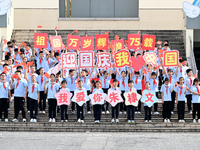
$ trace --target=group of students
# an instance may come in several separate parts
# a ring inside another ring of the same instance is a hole
[[[136,90],[138,94],[143,95],[143,90],[154,91],[157,98],[159,98],[160,91],[163,107],[163,118],[165,123],[170,122],[171,114],[173,114],[175,102],[177,103],[178,115],[179,122],[184,122],[185,104],[185,100],[187,100],[188,113],[193,115],[193,122],[196,123],[196,112],[197,114],[198,123],[200,123],[200,103],[199,98],[200,94],[199,87],[199,79],[195,78],[191,69],[187,68],[187,63],[180,60],[179,66],[166,68],[162,64],[162,59],[160,58],[158,62],[158,66],[153,66],[149,64],[145,64],[140,70],[135,72],[133,68],[126,66],[119,69],[115,67],[111,68],[99,69],[95,66],[91,68],[80,69],[77,64],[77,69],[61,70],[56,74],[51,74],[48,80],[44,73],[59,63],[61,54],[67,52],[76,52],[78,56],[78,50],[72,50],[52,51],[48,41],[48,49],[35,49],[33,53],[28,42],[24,48],[18,49],[14,40],[11,42],[7,42],[7,46],[4,50],[5,59],[0,62],[1,77],[0,88],[0,121],[2,121],[2,111],[4,111],[5,122],[8,122],[9,101],[11,101],[14,95],[14,118],[11,122],[18,122],[18,115],[21,110],[22,112],[23,122],[26,122],[26,113],[25,102],[27,102],[27,109],[30,114],[30,122],[37,122],[38,114],[38,106],[39,108],[39,113],[45,114],[46,106],[46,100],[48,100],[49,122],[56,122],[57,109],[61,114],[61,122],[68,122],[69,105],[62,105],[57,108],[57,101],[54,95],[57,93],[63,88],[74,95],[75,90],[85,90],[88,96],[98,90],[102,93],[108,94],[109,89],[121,91],[121,96],[124,102],[120,103],[113,107],[106,101],[104,105],[93,105],[94,123],[100,123],[101,118],[101,114],[110,114],[110,106],[111,108],[111,122],[119,123],[119,114],[125,113],[127,116],[128,123],[135,123],[135,114],[141,114],[141,103],[140,99],[137,107],[131,105],[125,106],[125,100],[124,93]],[[72,114],[75,114],[75,110],[77,110],[77,121],[80,123],[84,123],[85,113],[85,105],[87,105],[87,113],[91,114],[91,104],[90,100],[81,106],[71,101],[71,106]],[[145,117],[144,118],[145,122],[152,122],[152,107],[148,107],[144,102]],[[155,49],[155,53],[160,49],[166,51],[170,50],[169,47],[168,41],[165,41],[163,49],[159,44]],[[32,61],[32,53],[35,58],[35,65],[26,67],[16,64],[25,63]],[[140,57],[146,52],[141,50],[137,52],[130,50],[131,56]],[[158,103],[154,103],[154,114],[159,116],[158,107]],[[101,50],[95,52],[95,56],[103,51]],[[17,77],[16,79],[12,78],[14,73]],[[114,60],[112,55],[112,62],[114,65]],[[191,104],[193,104],[193,112],[192,108]]]

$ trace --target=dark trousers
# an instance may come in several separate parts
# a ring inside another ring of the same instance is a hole
[[[114,119],[115,117],[114,118],[115,114],[115,110],[116,111],[116,119],[118,119],[119,115],[119,104],[120,106],[119,102],[115,107],[112,107],[112,119]]]
[[[27,94],[27,110],[29,111],[30,110],[29,105],[29,100],[30,98],[28,96],[28,91]]]
[[[186,95],[187,101],[188,112],[190,112],[192,110],[191,105],[192,98],[192,94],[188,94],[190,95]]]
[[[6,98],[1,98],[0,101],[0,119],[2,119],[2,110],[4,110],[4,118],[8,118],[8,106],[7,102],[8,104],[8,99]]]
[[[121,91],[121,96],[124,101],[123,104],[121,101],[120,106],[120,111],[126,111],[125,99],[124,95],[125,91]]]
[[[102,105],[98,105],[100,104],[97,105],[93,105],[94,119],[95,120],[99,120],[100,122],[101,118],[101,113]]]
[[[32,118],[37,119],[38,113],[38,101],[28,97],[27,99],[29,99],[29,103],[30,113],[30,118]],[[33,110],[35,110],[35,115],[33,115]],[[27,105],[28,105],[28,104],[27,103]]]
[[[174,109],[175,104],[176,92],[174,90],[171,94],[172,101],[171,104],[171,111],[175,110]]]
[[[154,103],[154,112],[157,112],[158,110],[158,103]],[[158,92],[156,92],[156,96],[158,99]]]
[[[200,118],[200,103],[193,103],[193,119],[196,119],[196,113],[197,111],[197,116],[199,120]]]
[[[91,100],[90,100],[88,101],[87,102],[87,111],[91,111]],[[89,89],[87,92],[88,97],[91,93],[91,91]]]
[[[106,110],[103,103],[102,107],[102,111],[106,111],[104,110],[109,111],[110,109],[110,105],[106,100]],[[103,92],[106,94],[108,94],[108,91],[109,87],[108,89],[102,88]]]
[[[138,105],[135,109],[135,111],[137,111],[141,112],[141,101],[139,99],[138,104]],[[137,93],[141,95],[142,95],[142,90],[137,90]]]
[[[19,110],[22,110],[22,117],[25,118],[26,118],[25,107],[25,101],[24,97],[14,97],[14,111],[15,113],[14,118],[18,119],[16,118],[18,118]]]
[[[45,111],[46,107],[46,102],[47,94],[44,94],[44,91],[40,91],[40,96],[39,107],[40,111]]]
[[[48,99],[49,109],[49,118],[55,118],[56,116],[56,112],[57,100],[55,99]]]
[[[185,105],[185,101],[178,101],[177,107],[178,111],[178,120],[183,120],[184,118]]]
[[[171,117],[171,101],[164,101],[163,108],[163,118],[166,119],[166,118],[170,119]]]
[[[64,120],[64,114],[65,116],[65,120],[68,120],[68,105],[62,105],[60,106],[61,110],[61,120]]]
[[[77,121],[79,119],[84,120],[85,114],[85,104],[84,104],[81,106],[80,107],[77,103],[76,105],[77,109]],[[82,112],[82,115],[79,114]]]
[[[147,120],[151,120],[151,115],[152,107],[144,106],[145,116],[145,118],[143,119]]]
[[[130,120],[134,120],[135,108],[135,106],[129,105],[127,107],[127,119]],[[132,116],[131,114],[132,111]]]
[[[71,102],[72,105],[71,106],[72,111],[75,111],[75,102]],[[74,95],[74,91],[70,91],[71,94],[72,92],[72,97],[71,97],[72,99]]]

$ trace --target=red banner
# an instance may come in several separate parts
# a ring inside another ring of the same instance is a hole
[[[140,43],[141,39],[140,34],[128,34],[128,49],[135,49],[135,50],[141,47],[140,46],[141,41]]]
[[[96,35],[96,50],[108,50],[108,45],[109,35],[105,35],[107,34],[103,35]]]
[[[74,49],[79,50],[80,42],[80,36],[74,35],[67,35],[67,49]]]
[[[47,48],[47,33],[35,33],[34,36],[34,48]]]
[[[111,40],[111,48],[112,52],[117,52],[119,50],[124,49],[124,40],[122,39],[118,40]]]
[[[92,52],[80,52],[79,55],[79,67],[82,68],[92,68],[94,65],[94,53]]]
[[[61,36],[50,36],[50,40],[52,47],[53,50],[62,50],[62,43],[63,45],[62,40]]]
[[[81,37],[81,50],[94,50],[94,37],[92,36],[84,36],[86,37]]]
[[[156,36],[154,35],[143,35],[142,49],[145,50],[155,50],[155,48]]]

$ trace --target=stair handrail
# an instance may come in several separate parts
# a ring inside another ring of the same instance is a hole
[[[4,43],[3,38],[4,40],[4,36],[1,37],[0,46],[0,57],[1,61],[3,57],[3,52],[2,51]]]
[[[193,69],[193,74],[197,76],[198,76],[198,72],[195,58],[194,54],[193,45],[192,39],[193,38],[189,37],[190,43],[190,59],[191,65],[190,63],[191,67],[192,71]]]

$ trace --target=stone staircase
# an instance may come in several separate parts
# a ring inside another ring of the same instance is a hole
[[[186,58],[185,46],[184,37],[184,31],[180,30],[141,30],[141,35],[144,34],[156,35],[156,41],[161,41],[168,40],[170,44],[170,48],[173,50],[178,50],[179,52],[180,57],[185,58]],[[25,41],[31,42],[30,43],[33,47],[34,45],[34,30],[13,30],[12,37],[12,39],[16,39],[17,43],[21,43]],[[127,34],[137,34],[137,31],[135,30],[113,30],[109,32],[109,39],[111,40],[115,39],[115,35],[117,35],[121,38],[125,40],[127,40]],[[105,34],[106,31],[104,30],[79,30],[79,32],[74,34],[74,35],[79,34],[77,35],[85,36],[86,34],[89,36],[94,36],[94,39],[96,34]],[[56,30],[58,31],[58,35],[61,35],[63,42],[66,46],[67,37],[68,33],[72,33],[74,31],[70,30]],[[39,33],[48,33],[48,35],[55,35],[55,31],[53,30],[42,30],[40,29],[36,31]]]

